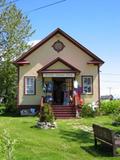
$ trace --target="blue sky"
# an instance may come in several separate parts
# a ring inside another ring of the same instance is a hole
[[[42,39],[58,27],[62,29],[98,56],[106,62],[101,68],[101,94],[107,94],[111,93],[116,96],[120,96],[120,38],[120,0],[67,0],[62,3],[57,4],[34,12],[29,12],[30,10],[59,1],[61,0],[19,0],[15,2],[17,6],[22,9],[25,14],[27,14],[31,22],[33,29],[37,31],[35,33],[30,40],[40,40]]]

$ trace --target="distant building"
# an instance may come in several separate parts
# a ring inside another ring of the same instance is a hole
[[[114,99],[113,95],[104,95],[99,98],[102,100],[113,100]]]

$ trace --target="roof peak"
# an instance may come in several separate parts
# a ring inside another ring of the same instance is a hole
[[[50,39],[55,35],[58,33],[59,33],[64,37],[74,44],[76,46],[82,50],[91,57],[96,60],[100,62],[100,64],[102,64],[105,62],[103,61],[93,53],[89,50],[74,39],[65,32],[60,28],[56,28],[54,31],[49,34],[49,35],[39,42],[29,50],[21,55],[15,62],[16,64],[17,62],[22,60],[28,56],[37,49]]]

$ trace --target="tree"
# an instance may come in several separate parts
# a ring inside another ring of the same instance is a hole
[[[15,4],[13,3],[11,3],[6,0],[0,0],[0,97],[4,97],[4,100],[7,107],[13,105],[16,94],[16,88],[17,74],[17,70],[15,66],[13,65],[12,61],[16,59],[16,57],[20,56],[24,51],[28,49],[28,41],[30,37],[34,32],[33,33],[32,28],[30,22],[27,17],[28,16],[24,16],[21,10],[17,8]]]

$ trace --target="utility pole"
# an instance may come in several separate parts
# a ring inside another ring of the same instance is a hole
[[[109,95],[111,95],[111,93],[112,87],[108,87],[109,91]]]

